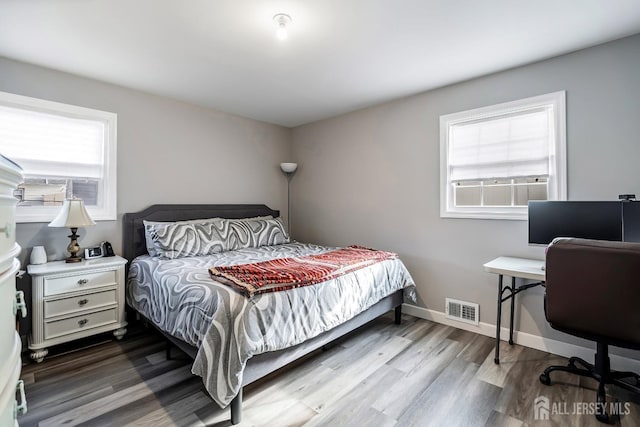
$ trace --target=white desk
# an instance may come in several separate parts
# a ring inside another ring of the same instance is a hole
[[[499,257],[483,265],[486,272],[498,274],[497,320],[496,325],[496,342],[494,362],[499,365],[499,349],[502,307],[503,301],[511,300],[510,315],[510,321],[509,344],[513,346],[513,330],[515,303],[515,296],[520,292],[533,287],[541,285],[544,286],[545,278],[544,261],[510,257]],[[517,278],[533,280],[538,282],[522,284],[518,287],[515,282]],[[504,275],[512,277],[511,286],[503,286],[503,279]]]

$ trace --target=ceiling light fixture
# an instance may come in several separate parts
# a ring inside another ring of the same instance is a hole
[[[277,38],[281,40],[285,40],[288,36],[287,30],[287,26],[293,21],[289,15],[282,13],[278,14],[274,15],[273,19],[277,26],[276,34]]]

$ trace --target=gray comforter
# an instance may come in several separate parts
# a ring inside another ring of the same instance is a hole
[[[389,260],[316,285],[259,295],[249,299],[227,286],[214,281],[209,275],[208,268],[212,266],[244,264],[279,258],[317,254],[336,249],[311,244],[291,243],[224,252],[209,256],[172,259],[144,256],[137,257],[131,264],[127,285],[127,302],[162,330],[198,348],[192,371],[203,378],[204,385],[212,397],[221,407],[225,407],[237,394],[242,384],[243,371],[248,359],[254,355],[283,349],[301,343],[350,319],[399,289],[406,288],[405,299],[415,302],[415,287],[409,272],[399,259]]]

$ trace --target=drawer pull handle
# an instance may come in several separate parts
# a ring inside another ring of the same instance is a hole
[[[87,283],[88,283],[88,279],[81,279],[77,281],[78,285],[83,285]]]
[[[16,298],[14,304],[14,316],[16,316],[18,312],[19,311],[20,311],[21,317],[26,319],[27,315],[27,308],[26,303],[24,299],[24,292],[20,290],[16,292]]]
[[[19,380],[16,387],[16,391],[19,393],[20,403],[17,401],[15,401],[14,406],[14,419],[16,419],[18,415],[23,415],[27,414],[27,402],[24,389],[24,380]]]
[[[13,224],[9,223],[5,223],[5,227],[1,228],[0,229],[0,233],[4,233],[7,239],[8,238],[9,238],[11,234],[12,229],[11,226]]]
[[[78,305],[82,306],[86,305],[89,301],[88,299],[83,299],[78,301]]]
[[[86,319],[81,319],[83,320],[79,320],[78,323],[79,327],[81,327],[85,326],[88,322],[88,320]]]

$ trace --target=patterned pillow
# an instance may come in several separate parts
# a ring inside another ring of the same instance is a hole
[[[224,228],[219,230],[224,242],[225,250],[233,250],[271,245],[277,245],[291,242],[283,222],[280,217],[269,219],[254,218],[244,219],[229,219],[223,221]]]
[[[163,222],[151,221],[143,220],[143,224],[145,229],[145,236],[147,251],[150,256],[159,256],[152,236],[159,232],[164,233],[164,228],[170,225],[175,224],[201,224],[210,222],[214,220],[218,220],[222,218],[210,218],[206,219],[200,219],[180,221],[170,222]]]
[[[224,249],[223,241],[218,231],[222,226],[222,219],[215,219],[202,223],[172,223],[164,225],[147,226],[147,234],[152,243],[155,255],[171,259],[194,256],[201,256],[223,251]]]
[[[145,230],[148,252],[152,256],[159,256],[172,259],[193,256],[201,256],[219,252],[268,245],[276,245],[290,242],[290,240],[281,218],[263,217],[243,219],[229,219],[215,218],[204,220],[185,221],[170,223],[159,223],[145,222]]]

